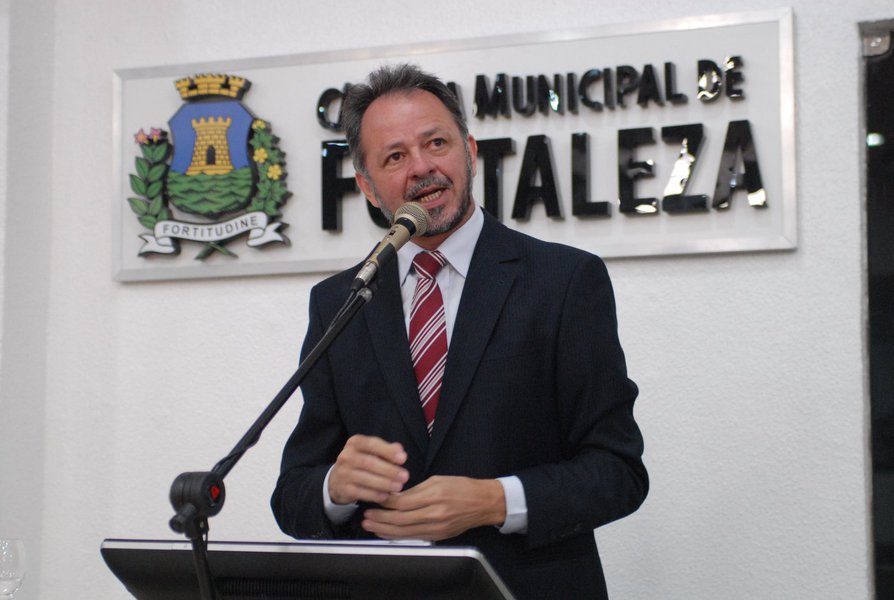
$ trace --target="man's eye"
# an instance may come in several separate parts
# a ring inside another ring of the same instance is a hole
[[[391,154],[387,157],[387,161],[390,162],[395,162],[400,160],[402,155],[401,154],[401,153],[396,152]]]
[[[432,139],[432,144],[437,147],[440,147],[446,144],[446,141],[442,138],[437,138],[433,140]]]

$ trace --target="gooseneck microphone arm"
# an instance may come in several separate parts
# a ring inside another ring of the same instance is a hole
[[[370,254],[356,276],[351,289],[355,291],[370,284],[379,273],[381,265],[393,259],[399,249],[413,237],[424,234],[428,228],[430,216],[427,210],[420,204],[416,202],[408,202],[400,207],[395,213],[393,223],[389,232]]]
[[[375,286],[371,286],[380,268],[413,236],[425,232],[429,219],[427,211],[415,203],[408,203],[398,209],[391,231],[370,255],[363,268],[372,263],[375,267],[361,285],[354,281],[348,298],[328,327],[323,336],[301,362],[295,372],[232,450],[208,472],[185,472],[176,477],[170,489],[170,500],[176,514],[168,522],[174,531],[185,535],[192,543],[194,561],[202,600],[218,600],[207,558],[208,519],[221,511],[226,495],[223,479],[250,447],[256,444],[262,432],[297,389],[310,371],[358,311],[372,299]],[[409,225],[400,222],[410,220]]]

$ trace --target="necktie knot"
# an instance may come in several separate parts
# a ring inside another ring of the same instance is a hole
[[[413,265],[415,270],[420,278],[430,279],[434,279],[437,274],[447,261],[440,252],[436,251],[431,252],[427,251],[419,252],[414,258]]]

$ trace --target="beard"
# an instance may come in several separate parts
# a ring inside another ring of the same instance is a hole
[[[429,225],[422,237],[433,237],[451,231],[461,223],[472,205],[472,189],[473,183],[471,155],[467,142],[465,148],[465,166],[466,184],[460,195],[460,202],[455,212],[451,213],[452,206],[447,205],[441,206],[429,211],[430,219]],[[447,177],[429,176],[417,183],[404,194],[404,202],[410,202],[420,192],[428,186],[437,186],[449,191],[455,188],[453,181]],[[379,204],[379,209],[391,224],[394,220],[394,214],[388,210],[375,185],[371,179],[367,179]]]

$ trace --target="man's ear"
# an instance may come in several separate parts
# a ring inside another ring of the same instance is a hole
[[[477,151],[478,151],[476,139],[469,133],[467,140],[468,145],[469,149],[472,168],[472,173],[473,177],[477,175]]]
[[[380,208],[380,205],[373,192],[372,186],[365,176],[358,172],[355,175],[355,179],[361,191],[364,195],[369,203],[376,208]]]

